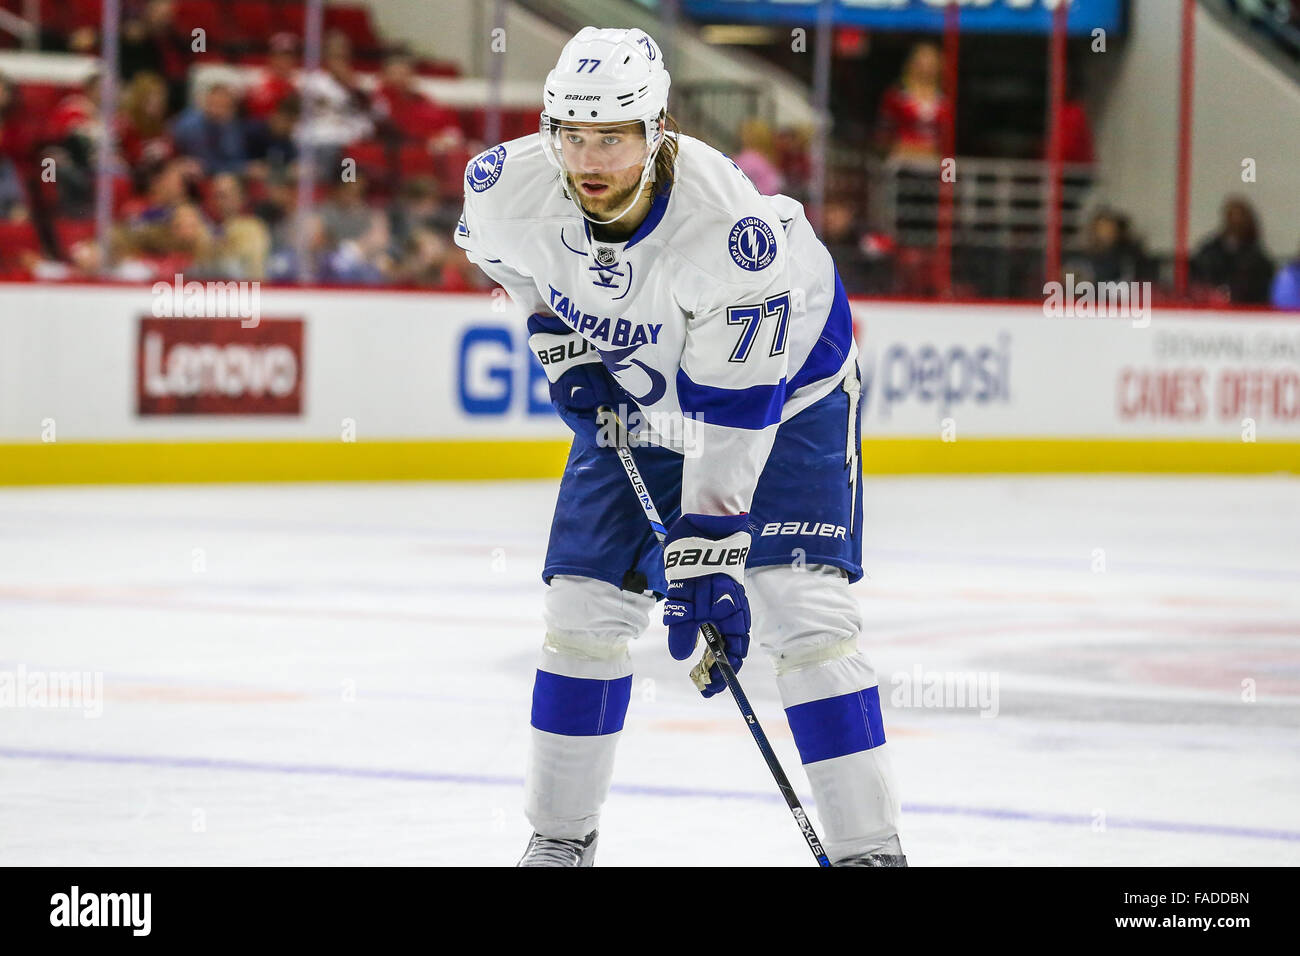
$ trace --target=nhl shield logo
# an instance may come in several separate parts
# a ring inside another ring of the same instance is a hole
[[[617,260],[617,256],[614,250],[608,247],[598,247],[596,251],[596,260],[602,266],[613,266]]]
[[[772,228],[759,217],[745,217],[734,224],[729,237],[729,251],[732,259],[740,267],[748,271],[759,271],[767,267],[774,260],[776,252],[776,240]]]
[[[496,183],[501,174],[506,156],[506,152],[503,146],[498,145],[492,149],[484,152],[470,161],[466,171],[466,180],[470,188],[476,192],[483,192]]]

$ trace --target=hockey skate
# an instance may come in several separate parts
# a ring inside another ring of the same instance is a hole
[[[522,857],[518,863],[518,867],[592,867],[599,832],[594,830],[583,840],[542,837],[534,832]]]
[[[899,854],[874,853],[850,857],[833,862],[833,867],[908,867],[906,856]]]
[[[907,860],[901,849],[901,844],[896,836],[883,846],[869,852],[847,857],[834,861],[832,865],[836,867],[908,867]]]

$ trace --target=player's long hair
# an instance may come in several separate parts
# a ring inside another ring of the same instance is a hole
[[[665,110],[664,119],[664,133],[663,141],[655,157],[654,166],[653,181],[657,190],[671,185],[675,178],[675,168],[678,150],[678,136],[681,131],[674,117]]]

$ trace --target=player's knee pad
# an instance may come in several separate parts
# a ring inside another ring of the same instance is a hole
[[[612,771],[613,748],[630,702],[632,671],[627,642],[644,630],[653,600],[586,577],[559,575],[553,577],[544,602],[546,634],[534,680],[531,723],[535,730],[531,784],[551,794],[551,810],[529,802],[530,810],[551,821],[567,799],[554,796],[557,778],[586,774],[603,783],[590,792],[582,785],[573,792],[587,795],[576,802],[585,809],[559,815],[583,821],[597,810]]]
[[[590,578],[570,575],[554,575],[545,595],[544,618],[546,629],[544,655],[563,657],[572,662],[590,662],[598,664],[614,664],[621,669],[628,663],[628,642],[645,631],[654,602],[652,597],[620,589],[608,583]]]
[[[778,565],[752,569],[746,573],[745,587],[751,606],[753,621],[752,636],[770,656],[779,675],[856,654],[861,621],[860,607],[849,590],[847,578],[840,569],[825,565],[808,565],[801,568]]]

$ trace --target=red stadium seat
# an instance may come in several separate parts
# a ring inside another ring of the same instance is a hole
[[[215,0],[179,0],[176,8],[175,23],[178,30],[186,37],[191,37],[193,29],[203,29],[206,34],[206,47],[208,53],[230,40],[232,31],[227,17],[223,16]]]
[[[66,255],[74,244],[80,241],[92,238],[96,233],[96,224],[94,220],[61,220],[54,222],[55,237],[62,252]]]
[[[37,83],[24,83],[19,86],[24,115],[31,118],[46,117],[63,98],[76,91],[77,87],[64,85]]]
[[[51,27],[58,31],[67,32],[85,26],[97,26],[101,23],[102,0],[63,0],[57,3],[42,2],[41,13],[41,20],[43,28]]]
[[[234,28],[240,39],[251,47],[260,48],[266,47],[271,37],[277,30],[273,8],[264,0],[235,0],[229,11]]]
[[[422,144],[405,144],[400,148],[399,157],[399,169],[402,177],[428,176],[436,176],[436,170],[433,157]]]
[[[464,108],[457,111],[462,131],[467,138],[473,140],[482,140],[484,135],[484,119],[483,110],[476,108]]]
[[[0,272],[11,274],[20,266],[23,252],[40,252],[40,242],[36,229],[30,221],[17,223],[0,220]]]
[[[26,143],[28,149],[37,149],[49,142],[50,136],[48,122],[58,103],[64,98],[77,91],[77,87],[51,84],[32,84],[24,83],[19,85],[17,91],[21,112],[25,119],[22,138]]]
[[[373,140],[357,142],[349,145],[343,152],[343,156],[355,160],[358,168],[371,179],[381,178],[387,175],[388,165],[387,149],[384,144]]]
[[[368,8],[360,6],[327,6],[324,10],[324,25],[326,30],[338,29],[348,36],[354,49],[358,51],[378,49],[381,45],[373,30]]]
[[[447,151],[435,157],[436,175],[441,195],[458,195],[463,188],[463,179],[468,162],[472,158],[469,149],[460,148]]]
[[[501,132],[501,141],[506,141],[538,132],[540,109],[507,109],[502,113]]]
[[[280,2],[273,6],[275,30],[293,33],[301,38],[304,34],[305,24],[305,8],[301,2]]]

